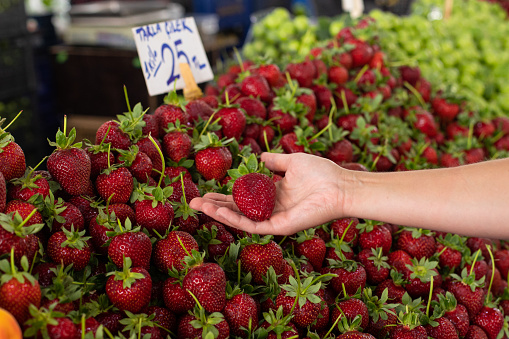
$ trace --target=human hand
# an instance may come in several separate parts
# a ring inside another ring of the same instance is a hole
[[[304,153],[286,154],[262,153],[261,158],[267,168],[275,172],[285,172],[284,178],[276,183],[276,204],[271,218],[262,222],[256,222],[249,219],[242,214],[234,203],[232,196],[215,193],[209,193],[200,198],[196,198],[191,201],[190,207],[200,211],[225,224],[248,232],[257,234],[290,235],[302,230],[310,228],[343,216],[344,193],[343,184],[348,171],[343,169],[331,161],[323,158]]]

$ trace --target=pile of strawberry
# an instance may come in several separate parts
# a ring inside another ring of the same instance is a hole
[[[361,40],[354,35],[366,22],[361,21],[357,28],[345,28],[325,46],[316,47],[307,59],[286,65],[283,72],[276,64],[243,62],[206,87],[206,96],[184,103],[172,92],[151,115],[138,104],[127,112],[99,127],[94,141],[75,142],[76,130],[56,132],[55,151],[46,159],[47,171],[26,166],[24,153],[6,127],[0,129],[0,260],[0,306],[13,313],[28,337],[59,338],[230,338],[469,338],[507,338],[509,309],[509,246],[498,240],[464,237],[355,218],[343,218],[287,237],[259,236],[225,226],[190,208],[189,201],[208,192],[231,193],[235,180],[253,172],[269,175],[276,183],[285,173],[270,173],[256,158],[262,152],[307,152],[325,157],[349,169],[383,171],[453,166],[504,156],[509,147],[509,118],[501,117],[482,119],[464,102],[441,91],[435,92],[416,67],[389,67],[375,40]],[[264,200],[270,207],[274,192]],[[271,211],[260,211],[264,219]]]

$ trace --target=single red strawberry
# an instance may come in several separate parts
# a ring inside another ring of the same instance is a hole
[[[244,78],[243,79],[240,84],[242,93],[247,97],[252,96],[250,97],[256,98],[264,102],[269,102],[273,96],[271,88],[266,78],[258,74],[252,74],[254,75],[249,75]]]
[[[328,81],[329,83],[333,83],[339,86],[343,85],[344,84],[348,81],[349,77],[348,71],[345,67],[338,65],[336,66],[331,66],[328,71]]]
[[[376,286],[374,293],[380,298],[382,297],[384,291],[387,290],[388,296],[388,301],[395,303],[401,303],[404,294],[407,293],[404,287],[405,282],[403,278],[403,274],[391,269],[389,278],[383,281]]]
[[[54,307],[49,307],[49,309],[42,307],[38,310],[32,307],[30,311],[32,318],[27,321],[27,329],[24,334],[28,337],[40,337],[68,339],[78,338],[79,331],[77,327],[71,319],[66,317]]]
[[[218,312],[222,311],[226,303],[226,276],[224,270],[216,263],[209,262],[203,263],[203,255],[193,250],[192,257],[186,258],[186,262],[188,270],[182,281],[182,287],[190,292],[207,312]]]
[[[312,90],[305,88],[307,89],[299,89],[296,93],[297,103],[303,104],[305,109],[305,113],[304,114],[309,123],[312,123],[314,119],[317,108],[317,100],[315,95]]]
[[[468,312],[464,305],[458,304],[456,299],[451,292],[446,292],[445,295],[438,295],[438,300],[440,309],[443,310],[444,314],[443,316],[449,320],[454,326],[458,333],[459,337],[465,337],[469,329],[469,324],[470,322]]]
[[[126,167],[118,167],[114,165],[103,171],[97,178],[95,184],[98,193],[101,198],[112,203],[127,203],[132,193],[134,184],[132,175]]]
[[[0,288],[0,307],[11,313],[16,319],[20,325],[24,324],[26,320],[30,318],[29,308],[31,304],[36,308],[40,308],[41,298],[41,290],[38,282],[28,271],[29,264],[26,257],[22,258],[21,263],[23,270],[22,272],[18,271],[14,263],[14,257],[11,250],[10,264],[7,259],[2,260],[0,269],[3,270]]]
[[[381,224],[377,222],[369,220],[366,220],[365,223],[359,223],[356,227],[359,231],[359,244],[362,249],[375,249],[381,247],[384,254],[388,254],[391,248],[392,244],[392,236],[389,230]]]
[[[373,57],[374,51],[371,45],[366,42],[359,40],[351,40],[347,41],[347,43],[356,45],[350,52],[352,59],[352,67],[354,68],[361,67],[369,63]]]
[[[439,254],[439,259],[440,267],[448,267],[452,270],[460,266],[462,259],[462,252],[465,247],[464,240],[458,235],[453,235],[449,233],[444,237],[437,238],[436,250]]]
[[[425,326],[426,331],[429,337],[439,339],[459,339],[458,333],[455,327],[451,321],[445,317],[439,317],[432,320],[438,324],[437,326],[433,326],[429,324]]]
[[[181,125],[177,121],[176,125],[170,123],[167,129],[165,129],[166,133],[163,138],[162,144],[162,148],[164,155],[168,157],[172,160],[178,163],[182,159],[186,159],[190,156],[192,149],[192,140],[187,132],[187,128]]]
[[[159,179],[160,174],[163,170],[162,165],[162,160],[159,152],[162,148],[161,144],[157,139],[146,137],[141,137],[135,144],[138,148],[139,151],[144,153],[149,156],[152,162],[153,169],[152,173],[152,177]]]
[[[88,240],[91,238],[89,236],[85,237],[86,230],[80,231],[75,229],[72,225],[70,231],[64,228],[60,231],[53,233],[51,237],[49,238],[46,250],[49,257],[56,263],[61,263],[64,267],[72,264],[75,271],[81,271],[87,266],[91,258],[91,245]]]
[[[207,121],[214,112],[213,108],[217,108],[217,99],[214,99],[216,105],[212,106],[206,101],[210,99],[201,98],[199,99],[190,101],[186,104],[185,109],[189,116],[190,120],[196,122],[200,120]]]
[[[441,287],[442,279],[437,269],[438,262],[430,260],[424,257],[419,260],[413,258],[409,267],[408,265],[408,270],[404,276],[407,281],[407,285],[405,287],[409,295],[413,298],[424,297],[429,294],[429,291],[431,287],[431,281],[433,278],[433,287],[436,288]]]
[[[390,270],[390,266],[387,262],[387,257],[383,255],[383,251],[381,247],[377,247],[379,248],[364,249],[358,254],[358,258],[359,262],[363,265],[366,271],[367,278],[367,282],[372,285],[378,285],[389,277]]]
[[[107,233],[109,232],[113,232],[118,224],[116,217],[114,218],[105,211],[107,210],[102,208],[98,210],[98,215],[90,220],[88,230],[91,237],[91,242],[94,248],[95,252],[104,255],[108,255],[108,249],[111,238]]]
[[[229,324],[230,332],[234,335],[244,337],[246,336],[246,329],[250,328],[254,330],[258,324],[258,308],[254,299],[249,294],[235,291],[236,294],[227,298],[223,312],[225,319]]]
[[[431,101],[434,112],[442,121],[447,122],[454,120],[460,111],[459,105],[455,103],[449,102],[444,98],[438,96],[434,98]]]
[[[118,150],[117,163],[127,168],[134,178],[140,182],[146,182],[151,178],[153,167],[152,161],[148,155],[140,151],[136,145],[132,145],[128,150]]]
[[[177,327],[177,318],[175,314],[170,311],[166,308],[161,306],[154,305],[148,307],[147,314],[154,314],[155,316],[153,322],[159,325],[165,329],[172,331],[175,331]]]
[[[483,306],[474,318],[473,323],[483,329],[489,339],[496,339],[498,336],[504,325],[504,317],[502,313],[499,309],[495,307]]]
[[[314,85],[313,85],[311,89],[312,89],[316,98],[317,107],[322,110],[326,112],[329,112],[332,106],[333,95],[332,91],[325,85],[318,84]]]
[[[461,277],[455,274],[451,274],[452,279],[447,285],[447,290],[454,295],[458,303],[463,304],[467,309],[470,319],[473,320],[483,306],[484,293],[482,287],[481,287],[485,279],[477,280],[474,274],[469,274],[466,268],[462,269]]]
[[[177,277],[169,276],[165,281],[163,285],[163,297],[165,305],[170,311],[178,315],[185,313],[192,309],[196,302],[195,301],[188,291],[183,288],[181,278],[183,277]]]
[[[263,103],[259,100],[255,98],[249,97],[242,97],[235,102],[240,106],[240,108],[244,110],[245,114],[250,117],[259,118],[265,120],[267,116],[267,112],[266,108]]]
[[[110,151],[111,147],[111,144],[102,142],[99,144],[93,145],[86,142],[85,150],[90,158],[91,164],[91,172],[90,176],[92,180],[95,180],[100,173],[104,170],[108,168],[110,164],[115,164],[115,155]]]
[[[309,61],[304,61],[299,63],[289,63],[286,67],[285,72],[288,72],[291,78],[297,81],[300,87],[304,87],[311,88],[313,84],[313,80],[316,76],[317,71],[315,66],[313,62]]]
[[[264,77],[268,82],[270,86],[276,88],[280,87],[284,85],[285,81],[284,77],[280,69],[276,64],[269,63],[267,64],[261,64],[256,68],[251,71]]]
[[[194,146],[196,151],[195,158],[195,163],[197,171],[207,180],[215,179],[220,180],[225,177],[232,164],[232,155],[229,149],[219,139],[215,134],[209,132],[205,135],[202,135],[200,142]]]
[[[358,241],[359,231],[356,226],[359,224],[359,220],[356,218],[341,218],[343,219],[338,219],[334,221],[330,224],[331,233],[335,236],[341,238],[346,242],[351,243],[351,246],[354,247],[357,245]]]
[[[267,275],[269,267],[272,267],[277,274],[281,274],[283,267],[283,253],[281,248],[277,243],[272,240],[272,236],[266,236],[261,239],[257,235],[253,235],[251,238],[247,237],[243,241],[245,245],[240,251],[239,256],[242,271],[252,275],[253,283],[261,285],[264,284],[263,277]]]
[[[478,327],[480,326],[475,325],[471,324],[473,325],[470,325],[467,333],[464,338],[467,339],[487,339],[489,338],[482,328]]]
[[[194,250],[200,250],[197,242],[193,236],[186,232],[176,230],[168,233],[167,236],[159,240],[154,244],[153,259],[155,266],[160,270],[165,273],[174,268],[179,271],[182,271],[185,267],[184,262],[184,258],[190,254],[194,248]]]
[[[0,172],[2,172],[3,176],[6,181],[10,181],[12,179],[18,178],[22,176],[26,169],[25,155],[21,147],[14,140],[11,134],[6,132],[0,127]]]
[[[137,223],[143,229],[148,231],[150,235],[155,235],[156,232],[161,235],[165,234],[172,223],[174,216],[174,211],[169,199],[172,193],[172,187],[167,187],[163,188],[156,186],[148,186],[141,183],[132,195],[131,200],[133,204]]]
[[[75,230],[80,231],[85,229],[85,225],[84,218],[80,210],[76,206],[69,202],[62,202],[61,200],[55,205],[56,209],[55,218],[54,218],[50,229],[54,232],[60,231],[64,229],[70,230],[73,225]]]
[[[22,219],[26,219],[30,215],[32,216],[24,222],[24,226],[28,226],[38,224],[43,224],[43,217],[35,205],[29,202],[18,200],[12,200],[7,203],[5,210],[5,214],[9,214],[12,213],[14,217],[17,211]]]
[[[129,258],[133,266],[136,267],[149,268],[152,250],[152,244],[149,237],[144,233],[140,231],[140,227],[132,228],[130,220],[126,220],[125,225],[118,224],[114,231],[107,232],[107,236],[111,237],[111,241],[108,247],[108,255],[112,261],[117,267],[122,268],[126,258]]]
[[[406,252],[412,257],[419,259],[424,258],[422,257],[429,258],[436,252],[436,244],[435,240],[430,231],[421,229],[410,228],[408,229],[404,229],[399,235],[398,239],[396,243],[396,248],[400,250],[404,250]]]
[[[228,323],[224,318],[223,314],[218,311],[208,315],[202,307],[197,306],[194,311],[181,317],[178,324],[177,337],[184,339],[205,338],[206,336],[218,339],[226,339],[230,337],[230,329]]]
[[[108,214],[112,215],[114,214],[117,219],[118,219],[123,225],[128,217],[132,224],[136,224],[136,218],[135,213],[133,209],[130,205],[121,203],[116,203],[114,204],[110,204],[106,206],[106,210]]]
[[[420,79],[421,77],[421,72],[419,68],[420,67],[402,66],[399,69],[401,76],[401,77],[404,82],[408,82],[410,85],[415,86]]]
[[[227,231],[223,224],[216,221],[211,221],[201,224],[197,232],[197,240],[201,248],[205,250],[208,258],[214,258],[224,256],[231,244],[235,243],[235,239],[231,233]]]
[[[232,194],[234,201],[241,212],[250,219],[256,221],[261,221],[269,219],[272,214],[275,205],[276,191],[276,186],[270,177],[261,173],[248,173],[236,179],[233,185]]]
[[[350,321],[353,321],[357,316],[361,316],[361,323],[359,324],[361,328],[367,328],[369,321],[369,313],[368,309],[366,305],[362,300],[355,298],[352,298],[337,302],[336,305],[332,311],[331,321],[335,321],[339,318],[344,317]]]
[[[159,129],[160,136],[163,136],[165,134],[165,130],[169,124],[176,124],[177,120],[179,121],[181,125],[187,125],[191,116],[174,102],[160,105],[155,111],[154,114],[159,124],[160,131]]]
[[[221,127],[221,130],[224,137],[229,138],[233,138],[239,141],[241,137],[246,125],[246,117],[245,112],[236,105],[229,105],[227,102],[227,105],[219,109],[216,113],[214,117],[215,119],[219,119],[218,123]]]
[[[68,138],[63,131],[58,130],[56,138],[56,142],[50,142],[51,146],[58,148],[51,154],[47,160],[47,164],[48,170],[54,180],[56,180],[64,190],[71,195],[79,195],[84,194],[87,190],[89,185],[91,169],[91,164],[90,159],[86,151],[81,148],[82,142],[74,144],[76,133],[74,127],[70,132]]]
[[[238,84],[234,83],[229,85],[225,87],[223,92],[221,96],[221,102],[229,104],[236,103],[236,101],[244,96],[241,90],[241,88]]]
[[[49,194],[50,190],[49,181],[40,174],[34,173],[35,169],[29,168],[25,171],[24,175],[19,178],[14,179],[10,181],[8,188],[8,199],[11,200],[17,199],[27,201],[33,196],[40,193],[44,200]],[[0,204],[0,212],[1,210],[1,201]],[[1,179],[0,181],[0,187],[1,185]]]
[[[314,271],[319,271],[322,267],[326,252],[326,246],[325,241],[315,234],[314,229],[308,229],[310,230],[298,232],[296,235],[296,242],[294,246],[295,254],[298,256],[303,256],[307,258],[313,267]]]
[[[113,120],[105,122],[97,129],[96,133],[95,144],[111,144],[112,148],[127,150],[131,145],[131,141],[129,135],[122,130],[120,122]]]
[[[337,275],[330,280],[330,284],[336,292],[342,295],[345,291],[350,296],[355,294],[360,287],[361,291],[365,287],[367,278],[365,268],[353,260],[348,260],[345,258],[342,260],[329,260],[329,266],[322,269],[321,274],[329,273]]]

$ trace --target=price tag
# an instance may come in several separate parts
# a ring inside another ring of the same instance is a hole
[[[174,89],[181,89],[186,86],[180,72],[179,63],[188,63],[196,83],[202,83],[213,79],[213,74],[202,43],[194,18],[189,17],[180,19],[136,27],[132,29],[148,91],[151,96],[167,93]]]

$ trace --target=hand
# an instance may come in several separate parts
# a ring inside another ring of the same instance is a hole
[[[319,225],[343,216],[344,193],[343,188],[344,179],[349,171],[343,169],[331,161],[323,158],[304,153],[286,154],[262,153],[261,158],[267,168],[275,172],[285,172],[284,178],[276,183],[277,192],[275,208],[270,219],[262,222],[254,222],[240,213],[231,196],[215,193],[209,193],[200,198],[193,199],[190,204],[191,208],[198,210],[225,224],[248,232],[257,234],[290,235],[302,230]]]

